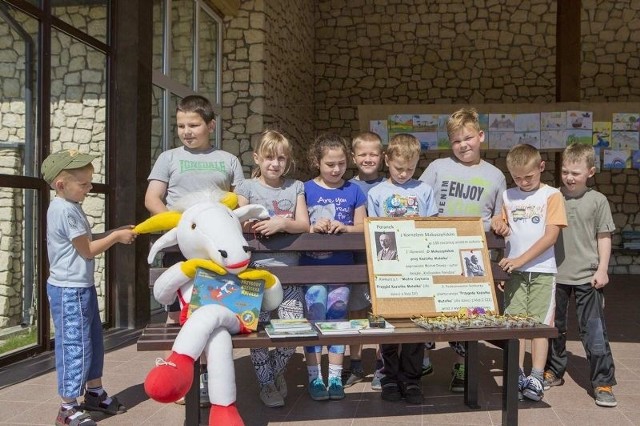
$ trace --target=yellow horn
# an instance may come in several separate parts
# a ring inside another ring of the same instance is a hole
[[[236,194],[232,192],[227,192],[220,200],[221,203],[225,205],[229,208],[233,210],[234,209],[238,206],[238,198]]]
[[[172,211],[167,211],[155,215],[141,223],[135,226],[134,231],[139,234],[144,234],[169,230],[176,227],[182,215],[180,212]]]

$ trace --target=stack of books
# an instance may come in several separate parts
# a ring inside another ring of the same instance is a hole
[[[267,334],[271,339],[282,338],[307,337],[314,337],[318,335],[312,324],[306,319],[272,319],[270,323],[264,328]]]
[[[368,319],[353,319],[355,320],[333,321],[321,321],[315,322],[315,325],[323,335],[336,335],[359,334],[390,333],[394,331],[394,326],[385,320],[383,327],[371,327]]]

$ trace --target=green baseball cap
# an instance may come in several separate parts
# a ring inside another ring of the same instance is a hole
[[[41,172],[44,180],[50,185],[58,175],[58,174],[64,170],[77,169],[85,166],[91,163],[98,156],[82,153],[76,150],[63,150],[50,154],[43,162],[41,168]]]

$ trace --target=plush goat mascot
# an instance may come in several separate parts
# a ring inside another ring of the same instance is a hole
[[[248,205],[232,210],[237,204],[237,197],[231,193],[213,195],[192,194],[182,204],[183,211],[170,211],[155,215],[135,228],[138,233],[168,231],[152,245],[148,259],[150,264],[158,252],[164,248],[177,245],[187,260],[171,266],[156,280],[153,291],[155,299],[161,304],[171,304],[177,296],[183,308],[183,325],[174,343],[170,356],[165,360],[159,359],[145,380],[145,390],[150,397],[160,402],[173,402],[186,395],[193,382],[193,365],[203,352],[208,360],[208,388],[211,404],[209,425],[239,426],[244,424],[236,408],[236,388],[231,335],[248,332],[234,312],[221,305],[207,305],[199,307],[186,319],[186,313],[193,289],[193,280],[197,267],[202,267],[220,275],[233,274],[244,280],[265,279],[265,290],[262,306],[263,310],[272,310],[278,307],[282,300],[282,288],[278,279],[268,271],[247,269],[250,261],[250,250],[241,230],[241,222],[252,219],[264,219],[269,217],[267,210],[261,205]]]

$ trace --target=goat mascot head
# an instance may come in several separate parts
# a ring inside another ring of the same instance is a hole
[[[237,198],[231,193],[213,195],[199,193],[186,196],[180,203],[180,211],[169,211],[155,215],[135,228],[138,233],[168,231],[152,245],[148,259],[150,264],[161,249],[177,245],[186,259],[168,268],[154,283],[154,298],[161,304],[172,304],[177,296],[182,306],[181,321],[183,325],[174,343],[171,355],[165,360],[159,359],[145,380],[145,390],[150,397],[160,402],[173,402],[185,396],[192,384],[193,376],[193,364],[203,352],[208,360],[208,387],[211,404],[209,423],[234,426],[244,424],[235,406],[236,392],[231,335],[248,332],[235,313],[222,305],[204,305],[193,311],[190,317],[186,318],[187,308],[193,291],[193,279],[198,267],[204,268],[220,275],[233,274],[244,279],[260,279],[265,281],[265,291],[261,310],[273,310],[281,303],[283,293],[279,280],[267,271],[247,269],[250,261],[250,248],[242,233],[241,222],[252,219],[264,219],[269,217],[267,210],[261,205],[248,205],[232,210],[237,204]]]

